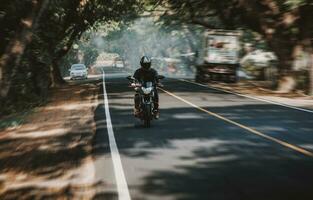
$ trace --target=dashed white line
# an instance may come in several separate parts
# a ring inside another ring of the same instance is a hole
[[[189,83],[197,85],[208,88],[215,90],[220,91],[227,93],[233,94],[239,96],[248,98],[260,101],[285,107],[292,109],[293,109],[306,112],[313,113],[313,110],[310,110],[293,106],[281,103],[276,102],[274,101],[263,99],[264,98],[255,97],[247,95],[241,94],[218,88],[206,85],[183,79],[176,79],[180,81]]]
[[[113,130],[113,125],[112,125],[110,113],[109,108],[108,100],[105,83],[105,74],[103,70],[103,88],[104,102],[106,118],[106,122],[109,139],[109,142],[111,153],[113,164],[115,177],[116,179],[118,194],[118,199],[121,200],[131,200],[129,192],[128,187],[124,173],[120,157],[115,138]]]

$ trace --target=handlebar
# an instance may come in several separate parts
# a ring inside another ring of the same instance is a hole
[[[129,87],[133,88],[137,88],[143,86],[141,85],[143,84],[139,83],[138,82],[134,77],[130,76],[127,77],[127,78],[130,82],[130,83]],[[164,85],[160,83],[156,83],[156,86],[162,88],[164,87]],[[160,80],[165,78],[165,77],[161,75],[157,75],[159,76],[156,78]]]
[[[143,85],[139,83],[132,83],[128,86],[132,88],[140,87]]]

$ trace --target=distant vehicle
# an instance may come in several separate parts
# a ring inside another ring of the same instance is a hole
[[[242,58],[240,62],[242,66],[243,64],[244,66],[247,62],[253,64],[255,68],[262,68],[271,67],[271,64],[275,62],[278,62],[278,59],[276,55],[272,52],[268,52],[261,50],[256,50],[250,53],[249,53]]]
[[[276,55],[272,52],[268,52],[261,50],[256,50],[254,51],[249,53],[242,58],[240,62],[241,64],[241,69],[243,70],[249,75],[255,79],[260,80],[270,80],[275,81],[276,76],[278,71],[277,67],[278,59]]]
[[[237,71],[240,65],[239,52],[241,48],[239,38],[240,40],[241,32],[239,31],[215,30],[209,30],[205,33],[204,40],[204,45],[203,47],[197,56],[197,70],[195,78],[197,82],[205,82],[213,80],[218,81],[237,82]]]
[[[113,67],[120,68],[124,68],[124,64],[123,60],[119,59],[118,59],[114,60],[114,62]]]
[[[86,66],[83,64],[73,64],[70,69],[69,72],[70,70],[70,78],[71,80],[76,79],[87,79],[88,77],[88,72]]]

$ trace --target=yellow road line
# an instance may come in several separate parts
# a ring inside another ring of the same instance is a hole
[[[164,89],[160,88],[159,89],[171,96],[193,107],[197,109],[215,117],[222,120],[237,126],[250,132],[254,134],[272,141],[290,149],[292,149],[300,153],[310,157],[313,157],[313,153],[302,148],[291,144],[273,137],[267,135],[260,132],[256,130],[226,118],[222,116],[207,110],[196,105],[174,94]]]

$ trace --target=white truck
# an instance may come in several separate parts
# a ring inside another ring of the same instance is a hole
[[[208,30],[204,36],[204,45],[202,49],[197,56],[197,70],[195,78],[197,82],[207,82],[213,80],[217,81],[236,82],[237,80],[237,71],[240,65],[239,53],[241,49],[240,40],[241,35],[242,35],[240,31],[216,30]]]

